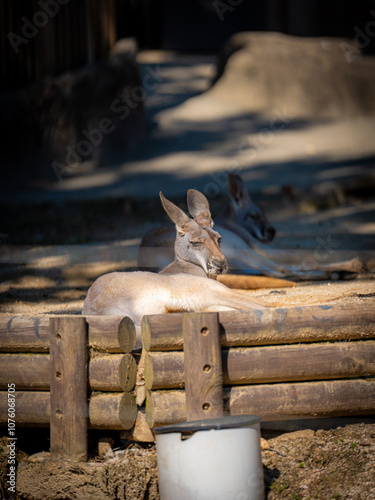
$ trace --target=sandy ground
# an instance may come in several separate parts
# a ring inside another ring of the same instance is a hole
[[[76,167],[72,175],[50,185],[45,189],[9,192],[6,186],[0,186],[1,199],[9,203],[116,196],[130,196],[140,198],[157,197],[160,189],[167,195],[184,195],[187,188],[194,187],[203,191],[210,197],[225,190],[225,174],[232,171],[240,172],[253,192],[268,194],[278,193],[282,184],[308,188],[318,183],[348,181],[372,171],[375,152],[374,134],[375,130],[375,117],[361,116],[332,121],[294,119],[287,109],[272,109],[263,114],[244,113],[242,109],[227,102],[210,87],[215,70],[215,56],[180,55],[167,52],[145,51],[138,56],[145,91],[147,120],[151,133],[143,139],[141,145],[125,153],[124,161],[109,167],[97,169],[88,162]]]
[[[230,172],[240,173],[247,183],[250,191],[263,206],[278,233],[270,249],[307,249],[324,263],[364,253],[367,260],[374,259],[375,239],[375,198],[373,194],[350,192],[350,186],[356,186],[359,179],[372,178],[375,154],[374,132],[375,121],[374,117],[359,117],[330,122],[300,123],[288,115],[288,110],[272,110],[265,116],[245,116],[240,109],[218,99],[214,91],[208,90],[215,70],[214,56],[193,56],[154,51],[140,53],[138,57],[144,82],[153,82],[146,89],[146,113],[150,132],[141,145],[129,154],[123,164],[97,169],[82,164],[71,177],[49,185],[47,189],[7,192],[4,186],[0,187],[2,201],[11,206],[17,203],[26,220],[39,209],[44,210],[44,203],[58,202],[62,213],[68,208],[70,220],[74,217],[74,200],[128,198],[140,200],[153,199],[159,205],[158,192],[162,189],[165,195],[183,199],[187,189],[192,187],[202,190],[214,207],[226,191],[226,175]],[[42,234],[43,246],[12,244],[12,229],[0,232],[0,295],[2,312],[39,314],[57,312],[79,312],[88,287],[98,275],[114,270],[135,269],[137,249],[141,237],[151,225],[151,211],[135,224],[128,221],[138,212],[112,214],[111,230],[102,243],[100,230],[86,237],[89,245],[50,245],[48,233],[54,224],[52,215],[49,227],[42,221],[34,231]],[[270,291],[248,292],[265,297],[273,306],[281,299],[291,305],[337,300],[373,301],[374,283],[363,277],[358,280],[341,283],[299,284],[296,288],[283,290],[281,295]],[[276,117],[285,121],[285,127],[275,130],[272,126]],[[80,232],[71,221],[64,232]],[[96,226],[106,227],[105,217]]]

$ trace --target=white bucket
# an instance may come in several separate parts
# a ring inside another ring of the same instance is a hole
[[[196,421],[162,427],[153,430],[156,435],[160,496],[161,500],[264,500],[264,486],[260,444],[260,418],[256,416],[232,416],[220,418]]]

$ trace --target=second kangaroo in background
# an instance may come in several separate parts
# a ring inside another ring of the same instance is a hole
[[[299,280],[349,279],[354,277],[363,270],[363,264],[357,256],[348,260],[324,264],[319,262],[314,259],[313,251],[293,248],[285,249],[272,248],[268,243],[272,241],[276,233],[275,228],[271,225],[262,209],[251,199],[245,184],[240,176],[235,174],[229,174],[227,178],[230,201],[215,219],[216,223],[215,227],[222,237],[221,251],[225,255],[230,270],[235,273],[260,274],[275,278],[285,278]],[[160,226],[148,232],[142,240],[138,254],[138,266],[143,269],[160,270],[174,259],[174,251],[175,231],[173,226]],[[189,212],[196,219],[195,209],[188,204]],[[170,273],[176,268],[172,266]]]

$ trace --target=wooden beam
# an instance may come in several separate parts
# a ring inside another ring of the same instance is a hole
[[[142,346],[145,351],[156,351],[179,350],[183,350],[182,319],[182,313],[172,313],[165,315],[155,315],[143,316],[141,324],[141,330]]]
[[[325,341],[364,339],[375,338],[375,310],[364,303],[357,305],[319,305],[284,308],[271,308],[263,310],[233,311],[219,312],[219,321],[221,325],[221,346],[226,347],[239,347]],[[182,314],[176,313],[165,315],[144,316],[142,323],[142,339],[144,350],[149,351],[182,350],[183,346],[182,327]]]
[[[137,364],[132,354],[111,354],[109,355],[98,355],[91,358],[89,364],[89,381],[91,389],[104,392],[108,391],[112,392],[119,391],[129,392],[134,388],[136,380],[137,370]]]
[[[231,415],[252,414],[260,416],[263,421],[284,420],[290,419],[364,415],[372,415],[375,411],[375,378],[369,379],[360,379],[308,382],[263,385],[243,386],[224,388],[224,412]],[[162,390],[149,393],[146,402],[146,417],[151,428],[186,421],[186,401],[185,390]]]
[[[0,352],[49,352],[49,322],[50,318],[59,316],[30,317],[6,315],[0,315]],[[86,319],[89,326],[88,342],[90,347],[103,352],[114,353],[129,353],[134,349],[136,336],[133,322],[128,317],[104,316],[88,316]],[[72,315],[72,317],[78,318],[82,318],[82,316]]]
[[[223,385],[218,315],[217,313],[183,313],[182,327],[184,342],[184,371],[186,396],[187,420],[198,420],[204,418],[217,418],[223,416]]]
[[[112,353],[129,353],[134,349],[136,338],[135,326],[129,317],[103,316],[87,316],[86,320],[89,326],[89,343],[91,347],[100,351]]]
[[[89,403],[89,428],[96,429],[109,429],[122,430],[131,428],[135,423],[137,412],[134,393],[108,393],[104,394],[95,394],[91,399]],[[16,405],[16,426],[22,426],[27,427],[31,426],[46,427],[50,425],[51,408],[50,399],[51,401],[50,392],[44,391],[15,391]],[[8,395],[7,391],[0,391],[0,424],[5,426],[8,422]]]
[[[146,418],[150,428],[152,428],[186,421],[187,416],[186,411],[186,395],[184,390],[167,390],[165,391],[157,391],[149,392],[147,396],[145,408],[146,412]]]
[[[145,357],[144,370],[144,377],[146,388],[149,390],[166,389],[172,389],[183,388],[185,384],[184,352],[180,351],[168,351],[166,352],[148,352]]]
[[[10,379],[15,385],[17,390],[50,390],[50,373],[51,367],[49,354],[34,354],[36,353],[10,354],[0,353],[0,389],[7,389]],[[137,367],[134,357],[130,354],[96,354],[89,362],[89,385],[92,390],[108,392],[129,392],[134,388],[136,379]]]
[[[40,317],[34,318],[30,317],[7,315],[0,315],[0,352],[49,352],[49,317]]]
[[[21,391],[15,391],[16,405],[16,409],[15,416],[16,426],[30,426],[47,427],[50,423],[50,392],[38,391],[29,391],[25,392]],[[8,421],[8,393],[5,391],[0,391],[0,425],[7,425]]]
[[[135,423],[137,415],[137,408],[134,393],[124,393],[110,394],[103,393],[99,394],[94,394],[90,399],[89,411],[90,417],[90,424],[96,428],[101,429],[115,429],[119,430],[124,429],[131,429]]]
[[[304,418],[349,416],[373,414],[375,410],[375,379],[353,379],[351,380],[342,380],[280,384],[233,387],[228,391],[226,399],[226,408],[231,415],[246,414],[257,414],[265,421],[269,421]]]
[[[50,378],[51,412],[50,422],[51,428],[51,456],[57,456],[62,453],[77,461],[87,461],[87,437],[88,415],[87,390],[87,330],[85,318],[77,316],[63,316],[51,318],[50,323],[51,374]]]
[[[323,380],[375,376],[375,341],[367,340],[365,341],[306,344],[244,348],[233,348],[222,350],[223,381],[224,385],[238,385],[264,383],[312,380]],[[184,354],[180,351],[170,351],[168,352],[150,352],[146,354],[144,373],[145,383],[148,390],[184,388]]]
[[[49,390],[50,386],[50,358],[49,354],[37,354],[33,353],[21,354],[8,354],[0,353],[0,389],[7,389],[9,381],[15,384],[16,390],[21,390],[25,389],[32,390]]]

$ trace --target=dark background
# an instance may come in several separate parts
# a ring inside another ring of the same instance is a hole
[[[0,7],[1,54],[0,91],[19,88],[46,76],[54,76],[68,70],[74,70],[94,60],[104,58],[117,39],[130,36],[135,38],[140,49],[166,49],[178,51],[212,52],[218,50],[229,36],[240,31],[276,31],[301,36],[334,36],[347,37],[352,40],[356,36],[355,26],[363,30],[368,22],[375,19],[370,13],[375,7],[374,0],[258,0],[64,0],[65,4],[59,5],[59,13],[40,29],[39,34],[19,46],[19,53],[15,53],[8,39],[9,33],[22,34],[23,18],[31,21],[35,13],[42,10],[41,6],[58,0],[2,0]],[[373,50],[373,37],[366,47],[366,51]]]

